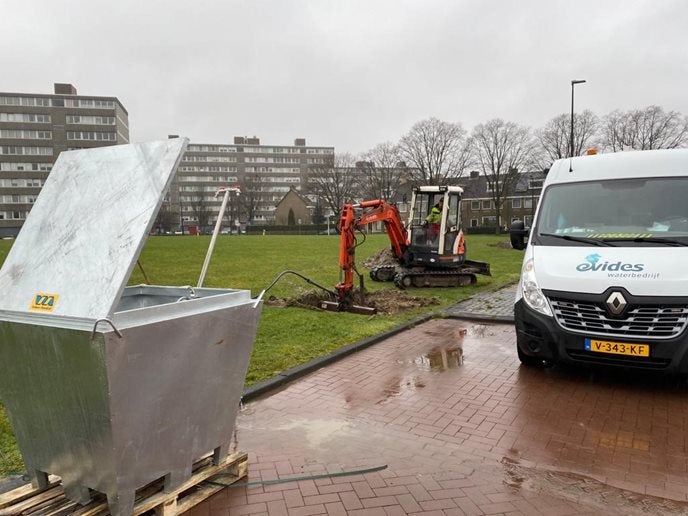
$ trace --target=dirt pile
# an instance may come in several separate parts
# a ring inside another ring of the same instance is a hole
[[[397,265],[397,261],[394,256],[390,248],[386,248],[376,253],[363,262],[363,266],[369,268],[384,265]]]
[[[386,289],[366,294],[364,302],[362,302],[358,293],[354,294],[355,303],[371,307],[376,308],[379,314],[386,315],[395,314],[420,307],[436,305],[440,303],[437,298],[426,298],[411,295],[405,291],[393,289]],[[320,308],[321,301],[334,301],[334,299],[326,293],[321,291],[311,291],[294,298],[277,298],[273,296],[266,299],[265,303],[270,306],[293,306],[307,308]]]

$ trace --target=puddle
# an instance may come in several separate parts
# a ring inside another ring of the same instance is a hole
[[[474,336],[479,338],[483,338],[490,337],[495,335],[490,326],[481,324],[477,324],[479,325],[474,325],[470,328],[470,332],[471,336]]]
[[[351,423],[346,421],[333,419],[300,419],[285,423],[274,428],[275,430],[280,431],[299,430],[311,447],[319,448],[336,438],[341,438],[341,434],[349,432],[352,428]]]
[[[551,495],[575,503],[596,514],[645,515],[675,515],[688,513],[688,503],[663,498],[618,488],[591,477],[575,473],[524,466],[515,459],[504,457],[501,462],[504,472],[503,483],[517,491],[528,491],[544,496]]]
[[[432,371],[437,372],[448,371],[446,370],[457,368],[463,364],[463,348],[460,346],[456,346],[449,348],[436,348],[420,357],[415,361],[418,365],[422,365]]]
[[[464,358],[463,345],[463,340],[469,331],[465,328],[459,328],[448,331],[433,329],[426,330],[422,333],[432,337],[433,342],[438,344],[414,359],[410,362],[424,371],[440,372],[460,367],[463,363]]]

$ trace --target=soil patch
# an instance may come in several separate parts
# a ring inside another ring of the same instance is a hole
[[[376,308],[379,314],[386,315],[395,314],[420,307],[437,305],[440,303],[438,299],[433,297],[429,298],[411,295],[407,291],[392,289],[383,290],[369,293],[365,296],[363,303],[358,292],[354,294],[355,303],[371,307]],[[294,306],[308,308],[319,308],[321,302],[326,300],[330,301],[334,300],[327,294],[320,291],[310,291],[296,298],[277,298],[273,296],[266,299],[265,303],[270,306]]]

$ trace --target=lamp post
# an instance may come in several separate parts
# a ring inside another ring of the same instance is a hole
[[[572,157],[574,153],[574,85],[584,83],[587,81],[585,80],[571,80],[571,111],[570,134],[570,149],[569,155]]]

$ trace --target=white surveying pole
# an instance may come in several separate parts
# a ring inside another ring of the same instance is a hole
[[[209,246],[202,269],[198,282],[197,287],[198,288],[202,287],[205,278],[217,237],[220,231],[224,214],[230,192],[235,192],[238,196],[241,190],[237,187],[220,187],[215,194],[215,198],[223,192],[224,196]]]

